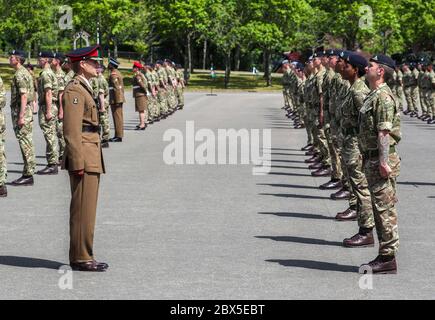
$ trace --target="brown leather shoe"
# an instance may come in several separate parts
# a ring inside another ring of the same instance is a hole
[[[330,195],[330,198],[334,200],[349,200],[350,198],[350,192],[346,190],[342,189],[337,192]]]
[[[95,272],[103,272],[107,270],[109,266],[105,263],[98,262],[94,260],[92,261],[77,263],[71,263],[70,265],[72,269],[72,270],[76,271]]]
[[[0,197],[7,197],[7,189],[6,185],[2,185],[1,187],[0,185]]]
[[[321,157],[319,156],[314,156],[310,158],[305,160],[304,162],[307,163],[312,163],[319,162],[321,161]]]
[[[317,163],[313,163],[307,167],[309,168],[307,169],[313,170],[317,170],[323,168],[323,164],[320,162],[315,162]]]
[[[315,177],[323,177],[330,176],[331,174],[331,168],[329,166],[325,166],[315,171],[310,174]]]
[[[350,238],[343,239],[343,243],[344,247],[353,248],[374,247],[374,243],[373,232],[371,231],[366,233],[362,233],[360,232]]]
[[[340,180],[335,180],[331,179],[330,181],[326,183],[319,186],[319,189],[324,190],[340,189],[342,188],[342,184]]]
[[[383,256],[379,255],[376,259],[366,264],[361,265],[359,271],[363,274],[370,273],[369,270],[370,270],[372,274],[397,274],[397,265],[396,260],[394,256]]]
[[[34,181],[33,176],[23,176],[16,180],[11,182],[11,185],[16,186],[32,186],[34,185]]]
[[[349,208],[342,212],[337,213],[335,219],[339,221],[356,221],[357,219],[357,214],[356,210],[353,209],[349,207]]]
[[[58,166],[56,165],[48,165],[43,169],[37,172],[38,175],[57,175],[58,173]]]

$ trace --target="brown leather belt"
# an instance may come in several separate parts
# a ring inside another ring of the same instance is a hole
[[[82,132],[93,133],[99,133],[100,131],[100,126],[83,126],[82,128]]]

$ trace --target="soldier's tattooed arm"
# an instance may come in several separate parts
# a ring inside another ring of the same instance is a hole
[[[388,163],[389,149],[390,145],[389,142],[389,135],[388,131],[380,131],[378,135],[379,155],[379,159],[381,164],[383,164],[383,165]]]
[[[389,136],[389,132],[385,130],[378,132],[378,139],[379,157],[379,161],[380,161],[379,165],[380,175],[384,178],[388,178],[390,175],[392,171],[388,164],[390,143]]]

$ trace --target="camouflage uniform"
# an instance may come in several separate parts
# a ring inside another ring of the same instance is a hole
[[[397,201],[396,192],[396,179],[399,175],[400,171],[400,159],[395,149],[395,147],[401,139],[400,124],[400,114],[398,109],[398,105],[390,88],[384,83],[378,89],[371,91],[365,100],[363,106],[360,111],[359,126],[359,132],[360,144],[364,159],[364,168],[372,198],[375,223],[380,246],[378,254],[390,256],[395,255],[399,246],[399,240],[397,224],[397,213],[395,205]],[[382,178],[379,170],[379,162],[378,135],[380,131],[388,131],[390,136],[390,146],[388,163],[392,171],[390,178]]]
[[[34,146],[33,141],[33,110],[32,101],[28,100],[24,112],[24,124],[21,128],[18,125],[19,116],[21,107],[21,95],[25,94],[32,98],[34,94],[34,87],[32,78],[30,74],[24,66],[20,66],[16,71],[12,80],[11,91],[11,116],[15,134],[18,141],[23,158],[24,165],[23,172],[23,176],[28,177],[33,176],[36,167]]]
[[[290,94],[292,81],[292,76],[293,72],[290,68],[286,70],[285,71],[282,78],[283,89],[284,103],[285,110],[286,109],[290,111],[293,109],[293,104],[292,106]]]
[[[178,106],[181,110],[184,106],[184,87],[182,86],[182,82],[184,82],[184,76],[183,71],[179,69],[179,70],[176,71],[177,81],[178,85],[176,90],[178,103]]]
[[[397,100],[399,104],[399,110],[402,111],[403,111],[404,92],[403,89],[403,75],[402,71],[398,70],[399,71],[395,71],[394,76],[394,87],[393,93],[395,93]]]
[[[159,110],[157,104],[157,99],[152,94],[153,88],[155,88],[155,84],[153,75],[152,75],[151,71],[147,70],[146,70],[144,75],[148,83],[148,94],[149,92],[148,99],[148,114],[149,120],[154,121],[159,117]]]
[[[311,87],[314,75],[310,74],[306,80],[305,78],[303,90],[304,110],[304,120],[307,133],[307,140],[308,144],[314,144],[313,131],[313,127],[312,129],[313,124],[311,114]]]
[[[312,92],[313,93],[312,100],[313,110],[312,108],[314,123],[314,127],[313,125],[314,133],[313,131],[315,142],[317,138],[317,143],[320,153],[322,160],[322,164],[325,166],[329,166],[331,165],[328,145],[324,129],[318,127],[319,123],[320,101],[320,95],[323,94],[323,78],[326,71],[326,68],[321,68],[314,76]]]
[[[370,91],[362,79],[357,79],[350,89],[340,109],[340,125],[343,137],[343,143],[341,151],[344,163],[347,171],[347,175],[351,188],[351,196],[349,202],[350,208],[357,210],[358,220],[358,224],[360,228],[372,229],[374,225],[373,211],[368,183],[363,170],[362,156],[359,148],[358,133],[358,121],[359,111],[363,106],[364,100]]]
[[[349,81],[344,79],[340,76],[340,80],[342,80],[338,82],[338,88],[334,91],[338,94],[336,94],[336,112],[335,112],[337,127],[338,128],[340,127],[342,110],[343,104],[346,98],[349,94],[351,85],[350,85]],[[337,134],[337,142],[338,142],[342,173],[343,173],[342,183],[345,190],[351,190],[350,182],[349,180],[348,173],[345,162],[343,158],[342,150],[344,142],[344,137],[341,129],[338,129]]]
[[[423,93],[425,83],[424,85],[424,83],[425,71],[421,70],[422,71],[418,71],[418,76],[417,80],[419,92],[419,99],[422,112],[422,116],[427,116],[429,107],[426,103]]]
[[[335,72],[331,69],[327,69],[324,77],[322,86],[324,106],[324,128],[330,157],[331,171],[331,180],[341,180],[342,177],[341,170],[338,166],[340,162],[337,151],[334,146],[333,141],[336,135],[336,128],[332,129],[335,124],[331,124],[333,115],[330,111],[331,107],[330,106],[333,99],[331,95],[332,93],[332,86],[333,80],[335,76]]]
[[[168,90],[164,87],[167,87],[167,78],[168,80],[167,74],[162,66],[157,71],[158,80],[159,84],[159,88],[157,96],[157,98],[160,110],[161,116],[163,116],[168,115],[169,111],[168,94]]]
[[[59,158],[62,158],[64,153],[65,146],[65,142],[63,134],[63,119],[57,119],[56,126],[56,130],[57,136],[59,140]],[[59,92],[58,99],[56,100],[60,101],[59,99],[60,95],[65,89],[66,85],[65,78],[66,76],[63,70],[59,69],[55,74],[57,78],[58,82],[58,88]]]
[[[405,96],[407,103],[407,110],[411,112],[418,112],[419,93],[418,84],[417,86],[418,76],[418,72],[415,68],[413,71],[410,70],[404,73],[403,78],[403,83]]]
[[[4,87],[3,81],[0,76],[0,187],[5,185],[7,177],[7,166],[5,150],[5,144],[6,126],[4,110],[6,103],[6,93]]]
[[[301,125],[305,125],[304,120],[305,112],[304,107],[305,109],[304,103],[304,99],[303,91],[305,79],[301,79],[300,77],[297,77],[297,82],[296,89],[294,97],[295,99],[295,103],[297,110],[296,110],[299,116],[299,122]]]
[[[169,110],[173,112],[174,111],[175,111],[178,105],[178,102],[176,96],[176,91],[175,91],[177,86],[176,81],[177,76],[175,71],[172,67],[168,65],[165,69],[166,72],[168,77],[167,76],[168,86],[168,98]]]
[[[75,74],[73,70],[70,70],[65,76],[65,81],[64,79],[65,86],[65,88],[67,84],[74,78]]]
[[[336,113],[338,101],[339,92],[341,88],[343,80],[338,72],[334,72],[334,76],[332,78],[330,82],[328,96],[329,94],[329,106],[327,106],[329,111],[330,133],[330,137],[331,141],[329,146],[331,158],[332,174],[336,179],[343,180],[343,173],[341,159],[341,149],[339,143],[339,124]]]
[[[161,105],[158,98],[159,94],[160,86],[159,81],[159,77],[156,70],[153,69],[151,72],[152,82],[156,91],[155,103],[157,112],[157,116],[159,119],[162,115],[162,110]]]
[[[55,73],[49,68],[43,70],[40,74],[38,81],[39,110],[39,124],[46,140],[46,157],[49,166],[57,165],[59,156],[57,132],[58,114],[58,109],[56,104],[58,95],[58,83]],[[45,89],[52,89],[52,101],[51,110],[52,118],[48,122],[45,117],[46,111]]]
[[[433,70],[431,71],[426,71],[425,74],[423,81],[423,98],[425,102],[428,107],[428,113],[431,117],[435,117],[435,93],[433,87],[434,89],[435,83],[435,74]]]

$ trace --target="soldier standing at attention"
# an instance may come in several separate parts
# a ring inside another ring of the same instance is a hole
[[[118,61],[110,57],[108,68],[110,72],[109,79],[109,100],[111,108],[114,123],[115,131],[115,136],[108,141],[113,142],[122,142],[123,137],[124,133],[123,105],[125,102],[123,77],[122,76],[118,69],[119,65]]]
[[[151,65],[150,64],[146,64],[144,70],[144,74],[146,79],[148,83],[148,120],[149,124],[151,124],[157,121],[158,121],[159,115],[159,111],[158,109],[156,95],[157,97],[157,90],[154,84]]]
[[[36,115],[38,111],[38,104],[37,87],[38,89],[37,78],[35,77],[34,70],[34,66],[30,63],[25,66],[31,75],[33,80],[34,89],[34,93],[32,98],[31,99],[33,102],[33,114]],[[29,98],[30,100],[30,97]]]
[[[359,138],[361,150],[363,155],[364,167],[372,199],[374,216],[379,244],[379,253],[376,259],[362,266],[365,270],[370,268],[373,273],[397,273],[397,266],[395,256],[398,250],[399,244],[396,203],[397,203],[396,180],[400,171],[400,158],[396,150],[396,146],[401,139],[400,124],[400,113],[398,104],[391,90],[386,83],[393,75],[395,64],[394,60],[384,55],[377,55],[372,58],[367,69],[367,78],[371,91],[365,100],[359,116]]]
[[[59,161],[61,161],[63,157],[65,145],[63,134],[63,109],[62,98],[66,84],[65,81],[66,74],[62,69],[62,65],[65,59],[64,55],[60,53],[54,53],[54,57],[52,61],[51,66],[55,74],[58,81],[58,98],[57,98],[59,110],[58,113],[58,120],[56,124],[56,131],[59,141]]]
[[[98,83],[98,90],[99,108],[99,122],[101,126],[102,132],[102,140],[101,142],[102,148],[108,148],[109,146],[110,130],[110,126],[108,110],[109,106],[109,86],[103,74],[105,69],[104,65],[100,65],[97,69],[97,73],[98,75],[97,79]]]
[[[148,82],[146,78],[142,72],[143,66],[139,62],[135,61],[133,65],[133,96],[135,100],[135,109],[139,114],[139,119],[140,123],[137,125],[135,130],[145,130],[147,126],[148,112]]]
[[[315,121],[314,126],[314,137],[317,138],[321,159],[320,161],[309,166],[309,169],[315,169],[310,175],[317,177],[331,176],[331,162],[328,145],[324,129],[324,110],[325,108],[324,103],[323,80],[326,70],[321,63],[321,59],[324,55],[323,51],[317,51],[313,57],[313,64],[315,71],[312,100],[313,104]]]
[[[167,75],[163,67],[162,66],[163,62],[161,60],[157,61],[155,65],[157,77],[158,85],[158,93],[157,97],[160,110],[160,118],[162,119],[166,118],[169,114],[169,110],[167,86]]]
[[[433,64],[429,61],[426,62],[425,71],[425,76],[423,80],[423,95],[427,105],[429,106],[429,113],[431,116],[427,121],[428,124],[434,124],[435,122],[435,74],[433,70]]]
[[[50,67],[50,64],[54,54],[50,52],[40,52],[38,61],[42,71],[38,79],[39,112],[39,124],[44,135],[46,143],[46,149],[47,167],[37,172],[37,174],[44,175],[53,175],[58,174],[58,162],[59,158],[58,147],[58,140],[56,132],[56,127],[58,111],[56,104],[57,103],[58,89],[58,82],[56,76]]]
[[[33,107],[31,98],[34,94],[33,78],[23,65],[25,61],[26,52],[17,50],[13,50],[10,55],[9,62],[11,66],[15,69],[15,73],[12,79],[11,90],[11,109],[12,123],[16,137],[18,141],[23,158],[24,165],[22,177],[10,183],[15,186],[30,186],[34,184],[33,177],[36,165],[35,158],[35,153],[33,141]]]
[[[184,76],[181,65],[176,65],[177,84],[178,82],[176,93],[177,91],[178,109],[180,110],[184,108],[184,91],[185,85]]]
[[[342,221],[349,221],[358,219],[359,232],[352,237],[348,238],[343,241],[344,246],[349,247],[365,247],[374,245],[374,240],[372,231],[374,226],[374,221],[371,197],[366,177],[363,170],[363,164],[361,152],[359,147],[358,132],[358,122],[359,112],[363,105],[365,99],[370,91],[362,79],[366,72],[367,60],[363,57],[355,53],[351,53],[347,58],[343,72],[343,78],[349,81],[351,86],[349,92],[340,109],[341,114],[340,119],[340,127],[343,135],[342,154],[351,188],[351,197],[349,201],[349,207],[346,211],[337,214],[336,219]]]
[[[93,244],[100,175],[105,172],[100,142],[98,112],[89,79],[97,76],[98,61],[100,60],[98,53],[99,45],[76,50],[66,55],[71,59],[72,67],[76,74],[72,81],[66,86],[63,98],[64,112],[64,134],[66,143],[65,154],[62,167],[69,171],[72,198],[70,208],[70,243],[69,258],[72,269],[79,271],[106,271],[109,266],[105,263],[98,262],[94,259]]]
[[[417,107],[419,96],[418,88],[417,83],[418,73],[415,75],[414,70],[413,63],[408,63],[408,62],[403,65],[403,81],[405,97],[407,102],[407,109],[405,114],[409,114],[412,118],[418,116],[418,107]]]
[[[5,150],[5,146],[6,124],[5,119],[4,108],[6,104],[6,94],[2,78],[0,76],[0,197],[6,197],[7,195],[6,178],[7,180],[7,166]]]

